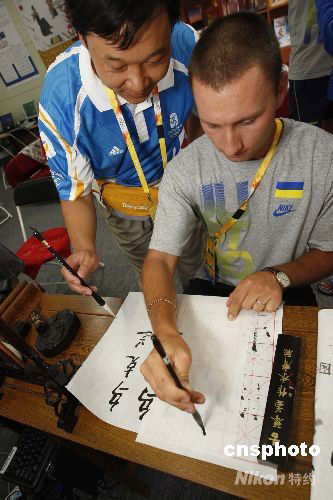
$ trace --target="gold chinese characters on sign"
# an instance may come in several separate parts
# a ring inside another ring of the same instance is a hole
[[[284,357],[284,360],[281,366],[281,373],[278,374],[281,382],[276,392],[276,398],[274,403],[275,413],[271,418],[272,422],[272,431],[269,439],[272,443],[272,445],[280,441],[279,434],[278,430],[282,430],[284,418],[281,418],[280,414],[284,411],[285,407],[285,399],[294,395],[293,393],[294,387],[290,383],[290,374],[287,372],[291,370],[293,349],[284,349],[283,353]]]

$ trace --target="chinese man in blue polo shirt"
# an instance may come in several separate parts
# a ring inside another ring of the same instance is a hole
[[[188,77],[188,67],[191,54],[197,40],[197,34],[191,27],[179,21],[179,0],[146,0],[142,3],[135,0],[67,0],[65,4],[68,18],[79,34],[79,41],[59,56],[49,68],[46,76],[40,101],[39,128],[53,178],[58,190],[65,221],[74,251],[67,261],[85,279],[97,268],[99,259],[96,253],[96,214],[93,199],[93,185],[97,187],[112,234],[139,274],[149,245],[158,198],[158,186],[168,162],[179,152],[184,139],[186,123],[190,141],[201,134],[199,120],[191,114],[193,99]],[[180,271],[184,281],[195,273],[200,261],[201,231],[195,231],[188,242]],[[79,280],[63,269],[64,275],[71,289],[83,294],[91,294],[90,290],[80,285]]]

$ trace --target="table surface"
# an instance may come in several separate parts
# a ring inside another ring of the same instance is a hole
[[[1,390],[5,394],[0,402],[0,415],[94,449],[163,471],[243,498],[265,499],[269,496],[274,499],[310,498],[310,484],[304,481],[299,484],[291,484],[289,473],[285,473],[285,485],[235,484],[236,471],[201,461],[181,456],[135,442],[136,434],[110,425],[100,420],[85,408],[80,406],[79,418],[73,433],[69,434],[57,427],[53,409],[45,404],[43,388],[7,378]],[[314,416],[314,402],[317,338],[317,324],[318,309],[311,307],[285,307],[283,318],[283,333],[301,336],[302,342],[291,443],[299,445],[303,441],[309,446],[313,443]],[[81,327],[78,334],[68,349],[57,358],[53,358],[52,363],[64,358],[72,358],[76,364],[82,364],[93,348],[112,322],[112,318],[90,297],[63,295],[42,294],[29,302],[30,309],[39,301],[44,317],[48,317],[63,309],[70,309],[76,312],[81,322]],[[311,457],[296,458],[288,472],[311,472]],[[11,315],[15,315],[16,320],[23,319],[23,312],[13,311],[14,304],[4,313],[0,305],[0,313],[7,322]],[[116,312],[121,305],[122,299],[105,299]],[[33,328],[29,335],[28,340],[33,342],[37,332]]]

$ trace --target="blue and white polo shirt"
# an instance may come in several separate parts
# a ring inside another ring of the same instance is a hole
[[[91,192],[93,179],[109,179],[126,186],[141,186],[140,182],[112,108],[102,83],[93,70],[88,50],[79,41],[58,57],[47,71],[40,101],[39,125],[41,138],[45,147],[51,172],[62,200],[74,200]],[[172,35],[172,48],[170,64],[167,75],[158,83],[166,142],[168,162],[178,153],[184,138],[184,126],[194,103],[191,89],[188,78],[188,67],[191,54],[197,40],[197,33],[189,26],[180,22],[175,25]],[[121,108],[148,183],[156,183],[163,176],[163,168],[158,139],[154,111],[151,98],[137,105],[133,115],[125,100],[119,96]]]

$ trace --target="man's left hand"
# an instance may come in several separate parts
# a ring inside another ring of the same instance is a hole
[[[260,271],[250,275],[238,284],[234,291],[231,293],[227,302],[228,312],[228,319],[232,320],[236,319],[241,309],[251,310],[252,309],[259,312],[263,311],[274,312],[278,309],[282,301],[282,289],[271,272],[265,271]]]

